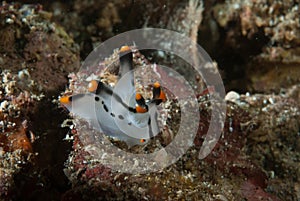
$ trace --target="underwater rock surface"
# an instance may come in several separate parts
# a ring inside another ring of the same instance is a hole
[[[0,91],[0,126],[1,130],[0,135],[0,199],[10,200],[18,195],[15,178],[20,172],[25,167],[35,163],[35,158],[39,153],[35,152],[33,145],[34,141],[40,137],[40,133],[35,129],[42,125],[42,119],[35,121],[40,109],[41,103],[48,99],[59,90],[64,88],[67,81],[66,77],[69,71],[75,71],[79,66],[77,47],[73,41],[65,32],[62,28],[50,21],[51,13],[44,11],[41,5],[32,5],[10,4],[3,2],[0,6],[0,66],[1,70]],[[50,115],[49,111],[44,111],[45,120],[49,121]]]

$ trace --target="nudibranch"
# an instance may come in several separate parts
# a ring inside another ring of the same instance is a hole
[[[160,130],[157,119],[158,113],[157,107],[161,102],[165,102],[167,98],[159,82],[155,82],[152,86],[152,99],[145,99],[141,93],[136,92],[134,81],[133,58],[133,52],[129,46],[124,46],[119,49],[118,55],[119,57],[119,70],[118,77],[119,81],[115,87],[112,87],[100,80],[96,80],[94,79],[89,82],[86,93],[75,94],[70,96],[62,96],[60,99],[60,103],[69,110],[72,114],[89,122],[91,126],[108,136],[118,140],[124,141],[130,147],[137,144],[139,145],[144,144],[152,137],[158,134]]]

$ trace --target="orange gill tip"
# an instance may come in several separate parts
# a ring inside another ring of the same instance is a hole
[[[98,82],[95,80],[94,80],[90,81],[90,83],[88,85],[88,91],[91,92],[95,92],[96,91],[98,86]]]
[[[71,102],[71,96],[62,96],[60,99],[60,103],[63,104],[70,104]]]
[[[131,51],[130,47],[128,46],[123,46],[120,48],[120,52],[124,52]]]
[[[137,100],[141,100],[142,99],[142,95],[140,93],[136,93],[135,98]]]
[[[140,139],[140,143],[143,143],[147,140],[144,139]]]
[[[160,93],[158,94],[154,94],[154,97],[157,99],[163,100],[161,101],[164,102],[168,99],[166,99],[166,95],[161,88],[161,86],[159,82],[157,80],[153,85],[153,86],[155,90],[156,88],[155,93]]]
[[[162,102],[164,102],[168,99],[166,99],[166,94],[161,90],[159,97],[160,100],[161,98]]]
[[[139,113],[146,113],[148,111],[147,108],[142,107],[138,105],[136,107],[136,112]]]
[[[153,86],[155,88],[159,88],[160,87],[160,83],[158,81],[154,83]]]

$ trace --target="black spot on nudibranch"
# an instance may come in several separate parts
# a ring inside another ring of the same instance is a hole
[[[115,117],[115,114],[114,113],[110,113],[111,116],[114,117]]]
[[[121,115],[118,115],[118,118],[122,120],[125,118]]]
[[[108,112],[109,111],[106,105],[104,104],[103,103],[103,107],[106,112]]]
[[[128,125],[131,126],[132,124],[132,122],[128,122]]]
[[[98,102],[100,99],[97,95],[95,98],[95,102],[96,100]]]

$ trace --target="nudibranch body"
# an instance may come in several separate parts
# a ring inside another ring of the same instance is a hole
[[[144,144],[152,137],[158,134],[160,130],[157,119],[158,113],[157,106],[162,102],[166,102],[166,96],[161,87],[159,82],[155,82],[152,87],[152,98],[146,101],[140,93],[136,92],[134,81],[133,60],[133,53],[129,46],[123,46],[119,51],[119,80],[114,88],[99,80],[91,80],[87,87],[87,92],[68,96],[64,96],[60,98],[60,103],[68,109],[72,114],[89,122],[91,126],[108,136],[125,142],[129,147],[138,144]]]

